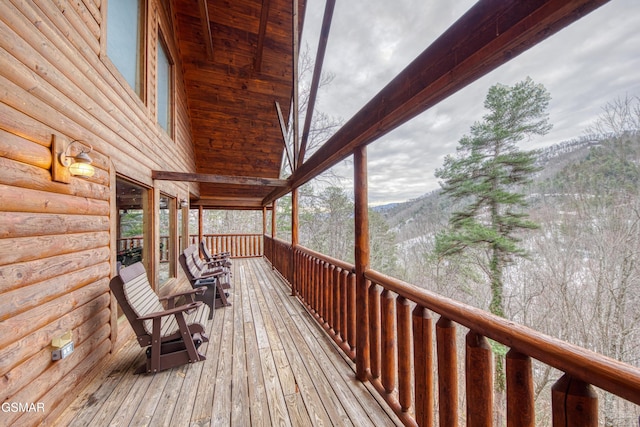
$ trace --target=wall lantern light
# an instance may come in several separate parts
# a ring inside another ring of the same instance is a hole
[[[182,198],[179,201],[179,206],[180,208],[184,208],[188,207],[188,201],[186,199]]]
[[[88,154],[93,150],[92,146],[82,141],[77,140],[73,140],[65,147],[63,142],[58,139],[54,137],[52,147],[52,172],[53,180],[66,183],[70,182],[70,176],[76,176],[82,178],[91,178],[95,173],[95,168],[91,165],[92,159]],[[71,155],[73,145],[80,147],[75,149],[80,151],[76,155]]]
[[[70,175],[86,178],[92,177],[95,173],[95,168],[91,165],[92,161],[88,154],[93,149],[89,144],[88,148],[82,145],[81,141],[75,140],[68,145],[66,150],[60,155],[60,163],[64,166],[69,168]],[[69,154],[71,147],[75,144],[81,145],[82,147],[81,151],[75,156],[70,156]]]

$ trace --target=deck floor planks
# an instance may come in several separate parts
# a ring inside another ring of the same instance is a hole
[[[61,416],[59,420],[62,425],[80,426],[89,425],[91,421],[107,400],[113,391],[123,379],[123,373],[131,371],[133,366],[137,366],[139,360],[138,356],[139,352],[137,348],[131,345],[129,345],[119,350],[117,359],[115,364],[104,369],[102,374],[98,375],[82,392],[79,397]],[[76,413],[80,416],[72,416]]]
[[[324,369],[322,365],[329,365],[323,361],[323,353],[319,348],[314,348],[317,344],[312,336],[310,340],[306,340],[300,328],[305,328],[304,323],[300,319],[301,316],[296,315],[294,316],[284,316],[280,318],[283,324],[283,328],[288,331],[292,338],[293,342],[301,343],[306,342],[306,346],[297,345],[298,351],[303,355],[302,359],[309,374],[318,393],[331,420],[340,420],[340,425],[351,425],[351,421],[348,416],[340,397],[334,394],[331,383],[337,378],[331,378],[327,376],[328,372]],[[281,313],[286,311],[286,305],[290,305],[290,301],[291,297],[282,289],[268,296],[272,299],[270,305],[276,308],[273,313]],[[349,400],[348,396],[341,397]],[[262,270],[264,274],[267,271]],[[358,421],[357,425],[361,425]]]
[[[248,294],[254,317],[258,339],[262,373],[264,378],[265,390],[268,402],[271,421],[273,425],[280,425],[291,426],[286,404],[285,397],[278,371],[272,351],[281,349],[283,347],[278,336],[276,339],[272,321],[268,311],[261,300],[261,286],[265,284],[260,282],[260,278],[255,273],[254,268],[247,277],[247,279],[250,285]]]
[[[179,367],[153,375],[134,375],[133,371],[144,359],[143,351],[134,339],[113,357],[112,367],[96,378],[60,417],[61,425],[80,425],[237,426],[246,425],[259,426],[282,425],[300,426],[319,425],[399,425],[398,419],[389,414],[372,395],[370,389],[355,379],[352,364],[345,362],[342,355],[298,301],[290,296],[290,287],[261,259],[241,259],[233,261],[234,281],[230,299],[232,306],[216,310],[212,321],[207,324],[210,341],[199,348],[208,358],[204,362]]]
[[[224,315],[220,331],[214,333],[220,333],[222,338],[219,344],[219,351],[217,359],[217,369],[214,377],[206,379],[215,382],[215,389],[211,414],[211,426],[223,426],[230,425],[231,421],[231,397],[233,358],[233,333],[235,335],[233,319],[233,311],[236,307],[235,297],[231,296],[230,301],[233,305],[215,310]]]
[[[222,329],[225,313],[223,310],[215,310],[213,319],[209,324],[207,331],[209,342],[205,343],[200,347],[207,359],[202,367],[201,376],[197,388],[196,399],[191,417],[191,422],[195,425],[208,425],[211,421],[214,394],[216,382],[213,380],[217,375],[219,351],[221,347],[220,344],[223,338],[223,333]]]
[[[262,426],[266,427],[272,425],[267,401],[261,364],[258,358],[247,356],[247,380],[250,408],[250,420],[252,426]],[[241,266],[239,270],[240,274],[240,283],[237,284],[241,289],[245,298],[243,298],[243,312],[245,348],[247,355],[252,355],[259,354],[258,345],[250,302],[248,297],[249,293],[245,266]]]
[[[250,413],[245,409],[249,407],[247,372],[247,354],[244,337],[246,333],[244,330],[243,313],[243,309],[245,302],[245,295],[240,288],[239,290],[233,292],[233,319],[234,329],[232,350],[233,354],[232,377],[231,402],[231,425],[236,426],[246,426],[250,425]]]
[[[348,413],[350,419],[357,420],[356,425],[377,425],[394,424],[388,417],[396,417],[392,412],[388,413],[377,405],[372,406],[366,405],[371,398],[371,394],[362,383],[355,379],[355,374],[347,376],[340,372],[346,363],[342,355],[317,322],[296,322],[293,315],[291,319],[300,331],[300,335],[293,340],[302,337],[312,351],[322,371],[326,375],[328,382],[334,389],[335,395]],[[274,312],[282,312],[283,307],[278,305],[291,306],[298,306],[299,304],[291,302],[287,287],[278,291],[279,300],[274,300],[277,310]],[[359,414],[368,414],[371,419],[357,418]],[[290,314],[296,310],[288,310]],[[352,369],[356,368],[351,363]],[[396,419],[397,424],[400,421]]]

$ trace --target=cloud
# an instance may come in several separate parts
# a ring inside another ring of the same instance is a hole
[[[483,114],[483,102],[489,87],[497,82],[511,85],[529,76],[538,83],[544,84],[552,96],[549,108],[550,120],[555,126],[548,135],[530,142],[526,148],[538,148],[582,135],[608,102],[626,95],[640,95],[640,34],[637,30],[640,23],[640,3],[636,0],[616,0],[605,5],[497,69],[370,145],[368,152],[369,168],[369,201],[373,204],[401,201],[417,197],[439,187],[433,172],[442,165],[444,155],[454,153],[458,141]],[[471,0],[451,2],[425,2],[414,0],[354,0],[347,2],[337,2],[323,70],[335,74],[334,82],[320,91],[317,108],[332,115],[349,119],[473,4]],[[309,0],[304,33],[313,53],[316,49],[317,35],[322,16],[325,1]],[[345,186],[349,188],[353,173],[351,165],[339,164],[333,170],[346,178]]]

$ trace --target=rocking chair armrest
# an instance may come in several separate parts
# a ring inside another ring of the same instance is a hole
[[[151,320],[188,311],[196,308],[203,304],[202,301],[193,302],[159,312],[150,313],[144,316],[138,317],[138,320]]]
[[[217,277],[226,274],[226,272],[223,268],[219,268],[219,269],[205,273],[199,276],[198,279],[208,279]]]
[[[192,289],[190,290],[173,294],[162,297],[159,298],[160,301],[165,301],[177,298],[177,297],[190,295],[193,294],[200,294],[204,293],[204,291],[200,289]]]

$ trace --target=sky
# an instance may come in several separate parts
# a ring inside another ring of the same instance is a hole
[[[537,83],[543,84],[552,95],[548,111],[553,129],[543,137],[538,137],[523,144],[522,149],[540,148],[584,135],[606,104],[620,97],[640,95],[640,0],[613,0],[542,42],[371,144],[368,149],[369,204],[374,205],[406,201],[440,188],[434,173],[442,165],[445,155],[455,153],[457,143],[485,113],[483,103],[489,87],[497,83],[512,85],[529,76]],[[467,0],[394,0],[350,0],[336,2],[323,70],[334,76],[332,82],[319,90],[316,109],[346,122],[351,117],[476,2]],[[302,44],[315,56],[325,0],[308,0]],[[336,174],[345,177],[341,185],[352,189],[352,165],[344,162],[332,168]]]

